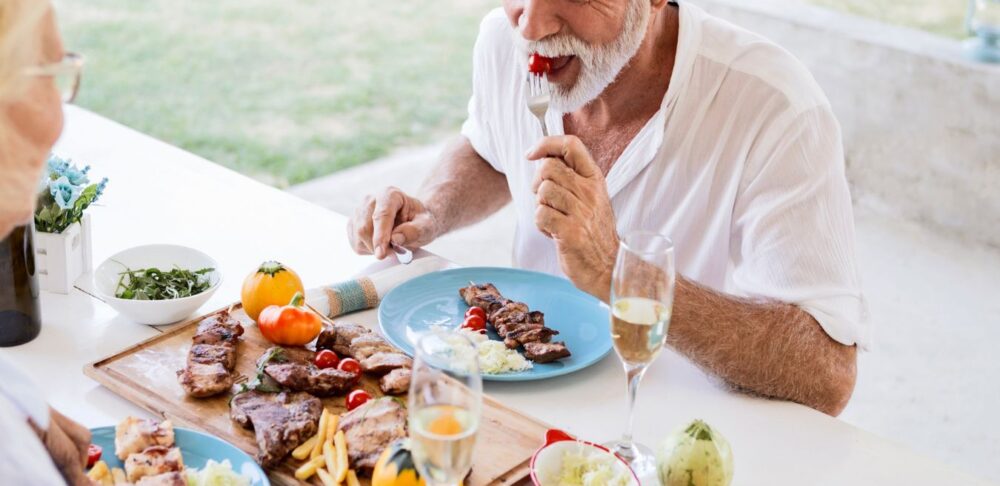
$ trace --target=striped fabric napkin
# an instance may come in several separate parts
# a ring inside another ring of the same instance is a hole
[[[305,301],[317,311],[331,318],[354,312],[377,307],[382,298],[395,287],[413,278],[435,271],[456,267],[456,265],[438,256],[427,254],[415,259],[408,265],[397,264],[354,279],[317,288],[307,289]]]

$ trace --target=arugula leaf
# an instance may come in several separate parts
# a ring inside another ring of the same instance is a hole
[[[208,289],[211,285],[207,274],[212,272],[215,268],[204,268],[193,271],[176,267],[172,270],[168,271],[152,268],[133,270],[122,264],[127,269],[121,272],[115,294],[117,298],[140,300],[164,300],[181,298],[196,295]]]

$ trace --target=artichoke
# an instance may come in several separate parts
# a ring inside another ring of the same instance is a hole
[[[733,475],[733,458],[730,446],[727,440],[703,421],[695,420],[689,424],[677,429],[661,444],[657,452],[657,465],[660,482],[664,486],[727,486],[731,483]]]

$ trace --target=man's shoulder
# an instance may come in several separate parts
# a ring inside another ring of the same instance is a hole
[[[499,7],[492,10],[486,14],[480,23],[479,33],[477,41],[477,51],[491,56],[506,55],[512,50],[511,38],[513,29],[505,13],[502,8]]]
[[[701,37],[698,50],[699,56],[725,66],[728,70],[746,74],[773,88],[776,93],[785,97],[794,108],[803,109],[828,104],[827,98],[811,73],[805,65],[787,50],[763,36],[720,18],[701,12],[700,19]]]

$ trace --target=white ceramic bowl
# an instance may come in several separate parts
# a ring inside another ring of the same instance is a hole
[[[141,324],[158,325],[174,323],[190,316],[208,300],[221,284],[222,274],[216,261],[204,253],[194,249],[177,245],[155,244],[134,247],[121,251],[110,257],[96,268],[93,279],[95,289],[102,299],[121,314]],[[201,293],[188,297],[166,300],[142,300],[122,299],[114,296],[120,276],[125,267],[135,270],[152,267],[167,270],[177,267],[190,270],[205,268],[215,268],[209,275],[210,288]]]
[[[531,478],[535,486],[549,486],[558,484],[558,479],[562,469],[563,458],[567,452],[584,448],[588,454],[599,455],[604,455],[615,459],[614,466],[618,472],[626,474],[629,478],[628,486],[640,486],[639,481],[627,462],[611,453],[603,446],[574,438],[559,430],[552,429],[546,432],[546,443],[536,451],[532,457],[530,463]]]

